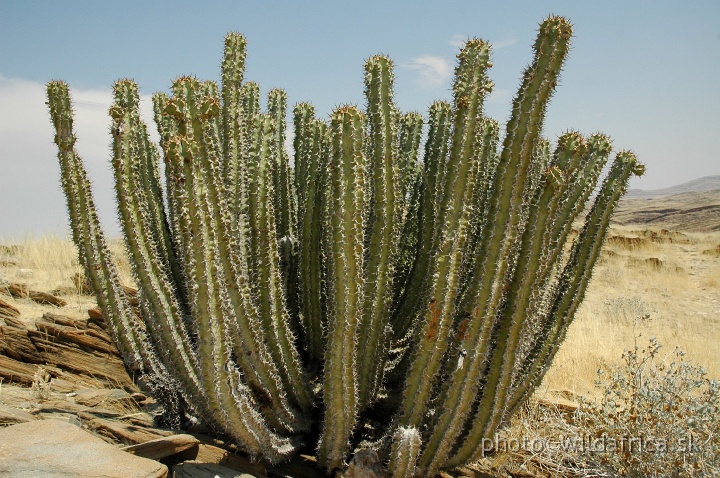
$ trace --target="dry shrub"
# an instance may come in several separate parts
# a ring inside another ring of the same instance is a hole
[[[637,341],[641,334],[636,334],[635,347],[622,355],[622,366],[603,364],[597,372],[597,398],[569,397],[580,404],[576,410],[563,399],[536,399],[529,402],[488,444],[484,468],[496,476],[545,476],[573,478],[650,477],[699,477],[720,476],[720,381],[709,379],[704,369],[689,362],[683,352],[677,349],[666,355],[661,354],[662,347],[657,340],[651,339],[646,347],[641,348]],[[635,320],[635,328],[643,320]]]
[[[720,472],[720,382],[708,378],[704,369],[687,361],[683,352],[677,349],[663,358],[660,353],[661,345],[656,339],[652,339],[643,350],[637,344],[623,355],[623,365],[614,367],[604,365],[598,371],[597,385],[603,393],[599,400],[583,403],[576,416],[576,421],[590,440],[589,458],[598,466],[613,469],[619,476],[642,477],[694,477],[717,476]]]
[[[720,244],[719,244],[713,248],[704,250],[703,249],[702,254],[707,255],[713,257],[720,257]]]
[[[38,400],[48,400],[50,393],[51,381],[52,377],[48,370],[39,365],[33,377],[33,381],[31,385],[31,393],[34,398]]]

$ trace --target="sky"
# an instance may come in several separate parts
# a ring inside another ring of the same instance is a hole
[[[190,74],[202,79],[219,80],[224,35],[233,30],[244,34],[248,42],[246,80],[259,82],[263,95],[276,86],[286,89],[290,104],[311,101],[321,117],[328,117],[334,107],[348,103],[363,106],[363,62],[373,54],[389,54],[395,65],[395,99],[401,110],[425,113],[432,101],[450,98],[455,56],[466,39],[477,36],[493,43],[493,66],[489,75],[496,85],[485,106],[486,114],[505,123],[523,69],[532,59],[532,46],[540,22],[550,14],[567,16],[574,25],[573,46],[547,113],[543,134],[553,141],[570,128],[588,134],[599,131],[611,136],[616,150],[632,149],[647,166],[647,174],[631,183],[634,188],[657,189],[720,172],[720,4],[717,0],[491,1],[455,0],[364,0],[166,1],[124,0],[120,2],[33,0],[0,0],[0,242],[49,233],[67,235],[68,223],[44,89],[47,81],[60,78],[70,84],[76,116],[77,147],[92,179],[101,220],[110,236],[118,235],[110,166],[109,108],[113,81],[132,77],[140,86],[145,117],[151,123],[149,97],[155,91],[167,91],[175,77]]]

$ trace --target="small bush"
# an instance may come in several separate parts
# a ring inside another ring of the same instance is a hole
[[[52,377],[48,371],[42,366],[39,366],[35,373],[31,387],[31,392],[33,397],[38,400],[47,400],[50,395],[50,386]]]
[[[656,339],[651,339],[645,348],[639,349],[636,336],[635,348],[623,355],[624,365],[617,367],[604,366],[599,369],[596,384],[602,391],[602,398],[592,402],[584,401],[577,415],[578,421],[597,445],[589,452],[603,465],[614,469],[619,476],[642,477],[683,477],[720,476],[720,382],[708,378],[704,369],[689,362],[682,351],[677,349],[663,358],[660,353],[661,345]]]

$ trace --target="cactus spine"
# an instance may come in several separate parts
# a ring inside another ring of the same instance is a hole
[[[310,103],[298,103],[293,110],[293,160],[285,150],[287,95],[277,88],[268,92],[267,111],[260,110],[260,85],[243,81],[246,43],[239,33],[226,36],[221,85],[181,76],[173,83],[172,94],[153,95],[154,118],[161,136],[160,148],[151,143],[139,112],[139,89],[130,79],[116,82],[111,109],[115,184],[119,216],[139,293],[142,322],[138,321],[124,296],[100,228],[85,170],[76,152],[68,85],[54,80],[47,89],[73,238],[83,265],[126,364],[165,397],[171,412],[191,411],[216,430],[229,434],[249,453],[275,463],[287,459],[316,434],[319,463],[329,471],[343,467],[352,448],[374,441],[395,477],[427,476],[477,459],[482,439],[491,437],[538,386],[582,300],[609,226],[611,214],[632,175],[643,171],[632,152],[618,152],[585,219],[580,217],[611,153],[610,139],[600,134],[587,137],[572,131],[560,136],[554,149],[541,135],[544,115],[570,45],[571,26],[563,17],[550,17],[541,24],[532,64],[526,70],[501,144],[499,124],[483,114],[483,100],[490,90],[490,43],[470,39],[457,57],[452,104],[437,101],[429,108],[427,137],[419,160],[423,120],[418,113],[401,114],[393,100],[393,63],[385,56],[372,56],[365,64],[365,111],[353,106],[338,107],[327,122],[319,119]],[[583,220],[581,232],[571,240],[572,223]],[[165,167],[165,181],[158,176],[161,158]]]

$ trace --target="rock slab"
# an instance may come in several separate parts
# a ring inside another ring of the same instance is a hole
[[[185,434],[179,434],[148,441],[140,444],[123,447],[122,450],[128,453],[138,456],[155,460],[159,460],[176,454],[198,445],[200,441],[191,435]]]
[[[161,463],[129,454],[111,445],[76,426],[59,420],[49,419],[19,424],[0,429],[0,476],[78,478],[167,478],[168,468]]]

